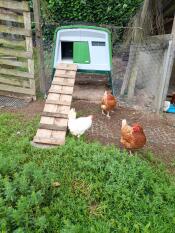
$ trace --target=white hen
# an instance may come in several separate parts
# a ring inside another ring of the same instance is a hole
[[[163,111],[166,112],[169,108],[171,103],[169,102],[171,101],[164,101],[163,107]]]
[[[68,120],[68,127],[72,135],[79,137],[83,134],[84,134],[86,130],[87,130],[91,127],[92,123],[92,120],[93,116],[91,115],[87,117],[84,117],[76,118],[76,114],[75,109],[71,109],[69,113]]]

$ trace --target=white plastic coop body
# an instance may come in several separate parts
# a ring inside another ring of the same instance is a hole
[[[56,65],[60,63],[65,63],[70,64],[74,63],[78,65],[78,70],[86,71],[90,71],[95,73],[102,72],[111,72],[112,66],[112,55],[111,38],[111,34],[108,29],[99,27],[92,26],[72,25],[74,26],[65,26],[57,28],[55,35],[55,40],[54,61],[53,68],[56,68]]]

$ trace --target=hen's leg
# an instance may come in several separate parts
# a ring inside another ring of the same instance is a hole
[[[110,119],[109,111],[108,110],[107,115],[108,119]]]
[[[133,155],[130,149],[129,151],[129,156],[132,157]]]
[[[102,115],[106,115],[103,109],[102,110]]]

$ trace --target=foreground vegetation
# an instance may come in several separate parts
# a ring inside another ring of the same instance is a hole
[[[175,226],[175,187],[171,180],[164,172],[153,169],[147,162],[142,160],[138,157],[128,157],[125,152],[121,152],[112,147],[103,147],[98,144],[88,144],[81,140],[76,140],[71,137],[67,138],[66,145],[55,149],[45,150],[34,148],[29,144],[37,128],[37,119],[29,123],[24,121],[22,117],[8,114],[1,114],[0,119],[0,226],[1,232],[45,232],[80,233],[139,232],[151,233],[174,232]]]

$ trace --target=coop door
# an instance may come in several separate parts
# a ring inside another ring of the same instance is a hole
[[[78,42],[74,42],[73,45],[73,61],[74,63],[85,64],[89,64],[90,62],[90,58],[89,47],[88,42],[84,42],[80,41],[82,42],[76,41]]]

